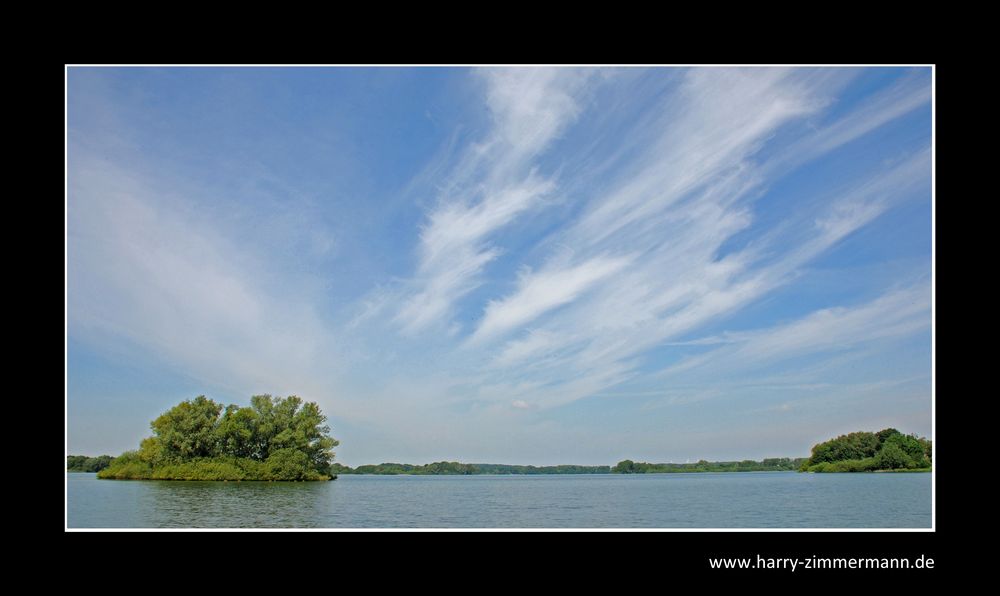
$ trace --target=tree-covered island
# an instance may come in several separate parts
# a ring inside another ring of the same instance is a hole
[[[154,435],[143,440],[138,450],[124,453],[98,472],[98,478],[109,479],[302,481],[307,480],[329,480],[336,477],[330,468],[338,441],[332,438],[324,416],[317,404],[292,395],[286,398],[259,395],[251,397],[251,406],[222,405],[204,396],[185,401],[167,411],[150,424]]]
[[[930,471],[932,464],[932,444],[930,440],[913,434],[906,435],[893,428],[889,428],[876,432],[853,432],[813,446],[811,457],[802,463],[799,471],[810,472],[837,472]]]

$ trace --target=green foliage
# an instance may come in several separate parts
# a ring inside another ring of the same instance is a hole
[[[912,460],[902,448],[896,443],[886,443],[875,458],[877,469],[895,469],[913,467],[917,467]]]
[[[305,454],[290,449],[276,451],[264,462],[247,458],[202,458],[182,462],[164,463],[154,467],[143,461],[133,451],[117,459],[113,465],[98,474],[98,478],[125,479],[236,481],[283,481],[306,480],[329,480],[331,475],[317,472],[309,467],[308,458]]]
[[[841,436],[813,447],[811,458],[802,464],[799,471],[822,472],[857,472],[914,469],[929,469],[931,465],[931,441],[914,435],[905,435],[891,427],[875,433],[859,432]]]
[[[210,480],[324,480],[330,478],[334,447],[340,443],[329,436],[330,429],[325,423],[326,419],[315,402],[306,402],[295,396],[284,398],[260,395],[251,397],[251,407],[232,405],[225,407],[203,396],[183,402],[167,411],[150,424],[155,435],[142,440],[139,451],[126,453],[112,461],[100,478]]]
[[[813,464],[825,462],[832,462],[853,459],[861,459],[873,457],[880,447],[879,437],[875,433],[867,432],[856,432],[844,435],[817,445],[813,447],[811,460]]]
[[[301,480],[319,480],[321,475],[313,468],[313,464],[307,454],[294,448],[282,448],[272,452],[265,463],[265,474],[269,479],[290,481]]]
[[[167,461],[186,461],[194,458],[218,456],[216,431],[217,419],[223,406],[203,396],[199,396],[192,400],[187,400],[170,409],[152,422],[151,426]]]
[[[920,439],[913,435],[896,434],[887,439],[883,447],[883,453],[887,447],[896,446],[906,455],[907,465],[903,466],[908,468],[919,467],[926,467],[930,466],[930,462],[926,454],[929,450]]]
[[[355,473],[353,469],[347,466],[345,466],[339,463],[332,463],[328,469],[327,474],[331,476],[342,474],[350,474]]]
[[[449,462],[444,461],[421,465],[390,463],[384,463],[376,465],[365,465],[359,466],[349,473],[360,474],[395,475],[400,474],[425,475],[465,475],[482,473],[476,464],[464,464],[457,462]]]
[[[469,464],[464,464],[457,462],[447,462],[442,461],[428,464],[423,467],[423,474],[439,475],[443,474],[448,475],[454,474],[461,475],[477,474],[476,466]]]
[[[152,470],[151,479],[172,480],[244,480],[247,476],[243,469],[234,462],[223,460],[209,459],[202,459],[163,465]]]
[[[98,472],[109,466],[114,457],[107,455],[103,455],[96,457],[91,457],[78,455],[67,456],[67,471],[74,472]]]
[[[375,465],[363,465],[353,468],[336,463],[330,465],[327,474],[361,474],[394,475],[399,474],[422,475],[494,474],[501,475],[564,474],[652,473],[718,472],[769,471],[791,471],[799,469],[807,460],[803,458],[768,458],[760,462],[748,460],[737,462],[710,462],[703,460],[690,464],[654,464],[624,460],[615,466],[593,466],[571,465],[541,466],[497,464],[464,464],[457,462],[439,462],[423,465],[392,463],[383,463]]]
[[[140,442],[140,448],[138,452],[138,458],[152,466],[160,465],[169,461],[167,454],[164,449],[162,443],[158,437],[147,437]]]
[[[244,408],[234,405],[230,405],[226,408],[215,429],[215,433],[219,451],[238,458],[253,458],[256,454],[255,431],[257,427],[258,417],[256,411],[252,408]]]
[[[888,438],[892,436],[901,434],[897,429],[893,428],[889,428],[881,430],[875,433],[878,439],[880,445],[884,443]]]
[[[845,460],[834,462],[823,462],[815,465],[808,471],[819,472],[864,472],[878,470],[876,459],[875,457],[858,460]]]
[[[141,459],[138,451],[127,451],[113,460],[108,467],[98,472],[97,477],[103,479],[125,479],[150,478],[153,471],[152,465]]]
[[[791,471],[799,469],[805,459],[801,458],[767,458],[759,462],[752,460],[745,460],[737,462],[710,462],[702,459],[695,463],[657,463],[635,462],[625,459],[610,470],[614,473],[685,473],[708,472],[738,472],[761,471]]]
[[[363,465],[353,469],[337,463],[332,464],[328,470],[328,474],[365,474],[388,475],[404,474],[417,475],[480,475],[484,474],[507,475],[566,474],[606,474],[611,472],[611,466],[592,466],[570,465],[542,466],[498,464],[465,464],[457,462],[436,462],[424,465],[392,463],[385,463],[374,465]]]
[[[631,460],[626,459],[619,462],[616,466],[611,469],[613,473],[627,474],[636,473],[636,468],[635,463]]]
[[[513,465],[501,464],[471,464],[477,469],[476,473],[483,474],[514,475],[553,474],[606,474],[611,472],[611,466],[556,465],[551,466]]]

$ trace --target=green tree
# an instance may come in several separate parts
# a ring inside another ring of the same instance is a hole
[[[215,428],[222,406],[202,395],[192,400],[185,401],[172,408],[152,422],[151,426],[164,456],[170,459],[181,461],[199,457],[211,457],[217,454],[217,441]]]
[[[898,435],[901,434],[897,429],[893,428],[887,428],[882,430],[875,433],[878,439],[880,445],[886,441],[890,436]]]
[[[619,462],[613,469],[612,472],[616,473],[627,474],[636,473],[636,466],[634,461],[628,459]]]
[[[252,426],[254,430],[249,446],[254,458],[265,459],[269,457],[271,450],[290,448],[302,451],[316,469],[327,469],[333,459],[333,449],[340,443],[329,436],[330,428],[325,423],[327,418],[321,412],[317,404],[313,402],[303,403],[300,397],[275,398],[269,395],[261,395],[252,397],[251,402],[254,417]]]
[[[882,448],[882,450],[891,445],[896,445],[904,452],[912,464],[906,467],[926,467],[930,465],[929,461],[925,456],[925,445],[914,435],[904,435],[900,433],[888,438]]]
[[[275,449],[265,463],[265,470],[269,479],[290,481],[315,479],[318,474],[311,466],[308,456],[302,452],[292,448]]]
[[[912,460],[897,443],[891,442],[887,442],[875,457],[875,469],[900,469],[910,467]]]
[[[810,463],[815,464],[825,462],[832,462],[853,459],[862,459],[874,456],[880,445],[879,440],[875,433],[867,432],[853,432],[819,444],[813,447]]]
[[[221,454],[228,456],[240,458],[253,458],[258,455],[255,441],[258,419],[257,413],[251,408],[246,408],[235,405],[228,405],[216,427],[215,431],[218,447]]]

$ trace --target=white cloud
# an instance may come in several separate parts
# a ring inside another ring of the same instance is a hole
[[[656,223],[669,215],[667,208],[703,187],[725,179],[731,189],[753,182],[750,170],[744,167],[744,161],[758,150],[769,135],[791,120],[812,113],[822,105],[790,77],[793,72],[782,69],[746,70],[740,69],[691,70],[665,110],[670,119],[663,123],[660,138],[647,153],[640,171],[608,196],[596,201],[571,235],[579,244],[590,245],[601,243],[618,231],[656,233]],[[738,191],[728,193],[727,199],[735,199],[744,193]]]
[[[524,338],[510,341],[505,346],[501,352],[493,361],[494,366],[501,367],[509,367],[522,364],[527,360],[543,353],[550,353],[554,346],[562,345],[568,343],[550,331],[536,330],[530,330]]]
[[[470,148],[458,163],[442,190],[438,203],[429,214],[421,232],[417,275],[411,295],[402,304],[396,318],[406,332],[413,333],[447,318],[454,303],[479,285],[479,275],[487,264],[499,256],[503,250],[488,244],[491,235],[508,225],[525,212],[538,206],[540,200],[554,191],[555,181],[540,176],[532,162],[580,112],[574,95],[580,91],[589,76],[586,72],[574,69],[510,68],[477,71],[485,81],[487,102],[493,117],[493,128],[485,141]]]
[[[846,115],[820,129],[812,130],[801,138],[785,147],[764,166],[768,170],[786,169],[805,162],[845,145],[896,119],[906,115],[921,107],[929,104],[931,97],[926,78],[911,72],[896,83],[864,100],[859,107],[852,110]]]
[[[741,334],[739,341],[686,360],[665,370],[664,374],[671,376],[698,369],[713,377],[736,373],[789,359],[827,351],[846,350],[867,342],[905,336],[927,329],[930,325],[930,287],[922,284],[915,287],[892,291],[868,303],[851,308],[837,307],[818,310],[798,320],[771,328]]]
[[[97,345],[120,345],[122,339],[170,364],[174,369],[236,392],[293,392],[320,398],[330,390],[326,375],[320,371],[319,358],[336,352],[333,342],[306,297],[288,291],[286,278],[278,284],[268,272],[205,220],[186,210],[181,197],[164,197],[139,178],[111,162],[77,150],[70,161],[68,257],[69,261],[68,302],[70,335]],[[284,292],[275,294],[271,283],[281,286]]]
[[[575,265],[566,267],[548,268],[538,272],[526,272],[521,275],[515,293],[500,300],[492,301],[486,307],[483,321],[469,341],[476,342],[499,335],[533,320],[547,311],[575,300],[579,295],[603,279],[619,271],[628,264],[630,259],[626,257],[612,258],[600,257]]]
[[[512,377],[546,382],[533,401],[549,406],[577,399],[632,377],[643,353],[732,314],[793,279],[804,266],[929,182],[929,152],[917,153],[852,184],[826,200],[801,201],[808,207],[737,251],[718,256],[724,244],[752,223],[750,192],[765,182],[749,158],[782,126],[829,103],[779,69],[758,77],[714,69],[692,73],[671,105],[673,118],[663,124],[662,139],[648,150],[636,175],[592,200],[575,225],[556,234],[554,244],[567,247],[579,264],[614,250],[639,256],[585,283],[573,284],[570,266],[522,276],[514,294],[488,303],[485,318],[471,342],[516,332],[531,323],[532,330],[507,342],[491,362],[499,372],[486,372],[480,382]]]

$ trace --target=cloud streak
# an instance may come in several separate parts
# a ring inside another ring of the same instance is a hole
[[[541,176],[532,162],[580,112],[575,96],[586,85],[587,73],[566,69],[529,68],[479,71],[486,87],[487,102],[492,118],[492,128],[484,141],[469,148],[450,176],[436,205],[430,212],[420,234],[419,264],[413,292],[400,309],[396,318],[406,333],[415,333],[447,318],[454,303],[479,286],[479,275],[488,264],[500,256],[503,250],[487,243],[493,234],[533,208],[556,188],[556,181]]]
[[[690,371],[700,370],[717,377],[721,370],[728,374],[740,373],[783,361],[829,351],[844,351],[864,343],[906,336],[928,329],[930,325],[930,287],[925,283],[915,287],[892,291],[868,303],[854,307],[836,307],[818,310],[798,320],[767,329],[743,333],[738,341],[686,360],[665,370],[662,374],[668,378]]]
[[[548,405],[560,405],[633,377],[644,353],[733,314],[795,278],[799,269],[928,183],[929,154],[924,150],[886,169],[877,170],[829,202],[812,200],[814,207],[761,234],[741,250],[721,254],[724,245],[752,224],[752,192],[766,181],[750,158],[783,126],[830,104],[817,90],[790,78],[786,70],[756,76],[711,70],[694,72],[681,86],[659,140],[650,149],[638,174],[591,201],[576,223],[558,234],[558,244],[572,248],[575,258],[585,263],[612,248],[639,256],[602,271],[599,282],[587,283],[587,293],[577,292],[573,269],[545,268],[519,279],[516,293],[487,304],[484,320],[471,338],[472,346],[484,339],[513,333],[531,321],[532,329],[506,343],[493,358],[492,365],[516,376],[548,383],[532,399]],[[838,145],[825,140],[813,155]],[[869,122],[874,111],[868,109],[859,116]]]
[[[269,275],[207,222],[184,212],[182,198],[164,197],[138,177],[108,161],[77,151],[70,162],[69,215],[69,315],[71,336],[84,341],[104,343],[124,340],[152,351],[161,360],[174,363],[202,379],[239,393],[266,390],[321,394],[328,390],[329,375],[319,373],[321,355],[335,353],[334,344],[311,305],[286,295],[275,295],[265,282]]]
[[[624,268],[632,260],[626,257],[612,258],[599,257],[576,265],[565,267],[551,267],[536,273],[526,272],[521,275],[516,292],[509,296],[489,303],[486,307],[483,321],[469,340],[474,343],[497,336],[531,321],[550,310],[573,301],[581,294],[602,280]]]

